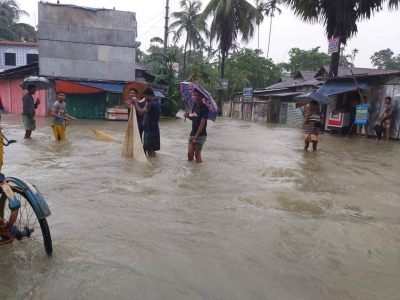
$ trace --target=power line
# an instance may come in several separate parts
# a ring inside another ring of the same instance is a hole
[[[164,12],[162,11],[160,12],[156,15],[142,24],[140,25],[142,26],[137,26],[140,27],[145,27],[143,25],[146,24],[151,21],[157,17]]]
[[[163,16],[161,16],[161,18],[151,27],[150,28],[149,30],[148,30],[144,33],[137,37],[137,39],[138,39],[146,34],[153,29],[156,28],[157,23],[163,19]]]

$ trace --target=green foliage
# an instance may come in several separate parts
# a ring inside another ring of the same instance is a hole
[[[214,57],[217,51],[214,51],[204,59],[200,60],[202,61],[194,61],[191,67],[191,72],[188,81],[193,81],[203,85],[206,84],[215,84],[218,82],[217,63],[211,61]]]
[[[259,88],[263,88],[275,83],[281,76],[281,69],[270,60],[267,59],[260,55],[263,53],[259,50],[255,50],[244,48],[236,52],[231,54],[226,61],[226,78],[229,79],[229,86],[228,97],[231,98],[234,92],[242,91],[243,87],[247,86],[251,86],[255,89]]]
[[[354,62],[355,58],[359,51],[358,49],[353,49],[351,53],[352,54],[344,54],[345,48],[346,47],[341,47],[340,52],[339,66],[348,67],[354,67]]]
[[[177,20],[170,25],[170,29],[176,29],[174,36],[174,43],[176,44],[185,33],[186,37],[184,47],[183,70],[183,76],[186,76],[186,65],[187,63],[186,54],[189,54],[190,59],[192,48],[197,49],[201,47],[204,43],[201,33],[204,33],[209,38],[209,33],[206,28],[206,24],[204,20],[203,21],[199,20],[200,12],[202,4],[201,1],[195,0],[181,0],[180,5],[183,11],[172,13],[172,17]],[[188,45],[190,50],[191,51],[187,52]]]
[[[162,48],[149,54],[144,62],[149,65],[158,66],[157,74],[155,82],[165,81],[169,84],[168,94],[165,100],[162,105],[162,111],[164,115],[170,117],[174,117],[179,110],[181,102],[181,99],[178,87],[178,81],[175,70],[173,68],[173,64],[178,61],[179,51],[175,48],[168,48],[165,54]],[[152,40],[152,42],[156,42],[163,43],[161,39],[157,38]]]
[[[18,22],[21,16],[28,16],[28,13],[24,11],[19,9],[18,3],[14,0],[0,0],[0,40],[18,41],[37,42],[37,33],[34,27],[27,24],[21,23]]]
[[[324,53],[319,51],[320,47],[317,47],[310,50],[302,50],[298,48],[292,48],[289,52],[290,60],[289,58],[289,63],[283,63],[282,66],[284,69],[292,75],[295,75],[299,70],[317,71],[324,65],[330,65],[330,56]]]
[[[375,54],[370,57],[373,66],[380,68],[378,69],[396,70],[400,70],[400,55],[399,53],[396,57],[393,52],[390,48],[373,53]]]
[[[386,4],[389,9],[398,9],[400,0],[357,0],[347,1],[325,0],[281,0],[293,10],[296,15],[306,22],[313,23],[322,23],[325,27],[326,32],[328,39],[335,37],[340,37],[340,43],[345,46],[349,38],[357,34],[358,30],[357,23],[363,20],[368,20],[377,12],[381,11]],[[339,65],[339,55],[334,53],[331,57],[331,62],[332,69],[330,73],[335,74]]]

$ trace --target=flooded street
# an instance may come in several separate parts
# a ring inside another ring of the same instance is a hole
[[[204,148],[202,165],[187,162],[187,140],[191,124],[182,120],[161,120],[161,149],[149,168],[121,155],[122,143],[96,142],[91,127],[124,140],[126,122],[83,120],[71,123],[67,130],[68,141],[54,142],[50,126],[51,118],[37,118],[38,129],[32,133],[33,140],[23,141],[22,116],[2,116],[3,132],[8,139],[18,139],[17,143],[5,148],[3,173],[26,178],[37,186],[48,201],[52,214],[48,219],[54,246],[53,258],[47,258],[43,246],[28,240],[0,247],[1,263],[1,299],[282,299],[286,300],[341,299],[400,299],[400,142],[389,143],[325,134],[321,136],[320,150],[316,153],[303,151],[303,131],[295,128],[220,118],[216,123],[209,122],[208,139]]]

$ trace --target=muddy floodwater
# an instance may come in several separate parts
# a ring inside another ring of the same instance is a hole
[[[26,178],[37,186],[48,201],[52,214],[48,219],[54,246],[53,258],[47,258],[43,246],[30,239],[0,247],[0,299],[270,299],[295,300],[332,299],[387,300],[400,298],[400,142],[387,143],[352,137],[348,139],[335,135],[321,134],[320,150],[316,153],[303,151],[303,132],[296,128],[247,122],[221,118],[208,126],[208,139],[204,147],[202,165],[187,162],[187,141],[191,123],[180,120],[161,120],[161,150],[149,167],[120,156],[122,143],[96,141],[91,127],[124,140],[126,122],[91,120],[80,120],[67,127],[67,141],[54,142],[50,126],[51,118],[39,118],[31,140],[23,140],[22,117],[4,115],[2,119],[3,133],[10,139],[18,139],[17,143],[5,148],[3,173]]]

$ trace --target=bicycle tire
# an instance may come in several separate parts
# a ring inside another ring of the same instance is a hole
[[[51,256],[53,250],[52,245],[52,241],[49,227],[46,219],[44,218],[39,219],[38,212],[34,209],[36,208],[32,205],[32,201],[29,196],[25,193],[23,189],[18,186],[17,184],[9,182],[9,184],[14,194],[21,196],[22,197],[17,196],[21,203],[21,205],[17,221],[14,223],[17,224],[18,222],[18,228],[21,229],[26,228],[24,227],[35,225],[37,222],[42,234],[44,247],[47,255]],[[24,221],[30,222],[32,215],[29,211],[29,207],[33,211],[36,217],[36,221],[32,224],[28,224],[23,221],[23,213],[30,215],[30,218]],[[2,205],[4,205],[0,211],[5,211],[5,205],[6,201],[4,203],[0,203]],[[26,202],[30,206],[27,208]]]

